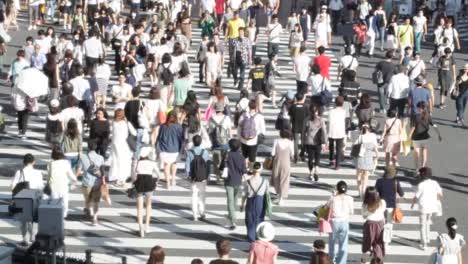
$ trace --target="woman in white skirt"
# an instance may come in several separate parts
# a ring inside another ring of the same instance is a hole
[[[136,131],[134,130],[133,126],[129,126],[127,121],[125,118],[124,110],[120,109],[116,109],[114,116],[114,121],[112,125],[112,131],[111,154],[111,162],[109,174],[109,182],[115,182],[118,186],[122,186],[127,178],[131,177],[131,170],[132,158],[133,154],[127,142],[127,138],[129,137],[129,134],[136,135]]]
[[[441,259],[440,264],[461,264],[463,263],[461,251],[463,247],[464,247],[466,243],[463,236],[457,233],[458,226],[457,221],[454,217],[451,217],[446,220],[446,226],[449,232],[440,235],[437,240],[437,245],[439,255],[440,253]]]
[[[330,24],[330,17],[327,12],[327,6],[323,6],[322,5],[321,12],[317,17],[314,24],[315,35],[316,39],[316,49],[321,46],[328,48],[331,44],[331,34],[332,30]]]
[[[160,160],[164,166],[164,171],[166,183],[166,187],[169,188],[176,185],[176,179],[175,179],[177,168],[177,162],[180,154],[183,149],[184,137],[183,129],[181,125],[177,123],[177,113],[174,111],[172,111],[168,114],[166,123],[161,125],[156,143],[156,150],[159,154]]]
[[[207,46],[208,52],[206,53],[206,57],[205,70],[204,68],[206,79],[206,83],[208,87],[214,88],[215,83],[218,77],[218,75],[222,70],[221,57],[219,53],[217,52],[217,48],[214,42],[209,42]]]
[[[368,185],[368,179],[370,172],[374,170],[375,168],[378,156],[378,147],[376,135],[370,131],[369,125],[367,123],[362,124],[361,133],[357,140],[354,144],[361,144],[359,156],[358,155],[356,166],[357,183],[359,194],[362,198]]]
[[[397,22],[398,18],[396,14],[392,14],[389,20],[388,19],[387,30],[387,36],[386,49],[389,50],[396,50],[398,47],[398,40],[396,36],[398,30],[398,26]]]

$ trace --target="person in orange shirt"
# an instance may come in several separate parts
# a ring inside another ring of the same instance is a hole
[[[320,68],[320,73],[321,75],[329,80],[330,80],[330,75],[331,59],[329,56],[325,55],[325,47],[321,46],[317,48],[319,49],[318,50],[319,56],[315,57],[313,61],[313,64],[318,65]]]
[[[357,37],[357,43],[355,43],[356,47],[356,57],[358,57],[361,55],[361,51],[362,47],[365,42],[366,38],[366,34],[367,28],[364,21],[363,20],[359,20],[359,22],[355,25],[353,27],[354,32]]]

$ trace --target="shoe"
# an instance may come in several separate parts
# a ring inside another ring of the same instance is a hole
[[[313,180],[314,176],[313,178],[313,174],[311,170],[309,173],[309,180]]]
[[[145,225],[145,231],[144,229],[145,233],[145,234],[149,234],[151,230],[150,231],[150,226],[149,225]]]
[[[144,231],[143,225],[139,225],[139,233],[141,238],[143,238],[145,234]]]
[[[236,87],[238,83],[238,80],[234,80],[234,85],[232,86]]]
[[[305,162],[306,160],[305,156],[303,155],[301,155],[300,158],[302,162]]]
[[[192,219],[195,223],[196,222],[198,221],[198,218],[195,216],[193,216]]]
[[[25,134],[23,134],[19,137],[24,140],[28,138],[27,137]]]
[[[361,263],[367,263],[369,260],[369,253],[363,253],[361,257]]]
[[[284,204],[284,200],[281,198],[279,198],[277,204],[279,206],[283,206]]]
[[[87,208],[83,208],[83,211],[86,217],[90,217],[90,210]]]
[[[334,168],[335,170],[339,170],[340,168],[340,166],[335,166]]]
[[[92,223],[93,226],[97,226],[99,223],[97,218],[93,218]]]
[[[31,24],[28,28],[28,31],[30,31],[34,28],[33,27]]]
[[[205,214],[201,214],[199,218],[202,222],[203,221],[206,219],[206,215]]]
[[[420,244],[419,247],[421,250],[426,251],[427,249],[427,245],[425,244]]]
[[[37,28],[37,26],[35,25],[33,25],[33,30],[36,30]]]
[[[330,160],[329,162],[329,166],[331,167],[335,167],[335,161],[334,160]]]
[[[23,247],[28,247],[29,245],[30,244],[26,241],[24,240],[18,244]]]
[[[446,105],[444,104],[440,104],[439,107],[439,109],[445,109],[446,107]]]
[[[236,228],[236,226],[235,225],[231,225],[229,228],[230,231],[234,231]]]
[[[313,178],[316,183],[319,179],[319,177],[317,173],[314,173]]]

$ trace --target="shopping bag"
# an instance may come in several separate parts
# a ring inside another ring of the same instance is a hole
[[[105,177],[103,177],[102,183],[100,187],[101,197],[101,199],[105,201],[109,206],[112,205],[111,199],[110,197],[108,185],[105,179]]]
[[[212,105],[208,106],[206,110],[205,109],[204,121],[209,121],[214,111],[213,107],[211,106]]]

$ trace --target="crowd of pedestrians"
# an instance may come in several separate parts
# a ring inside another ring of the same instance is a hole
[[[468,96],[468,65],[457,73],[454,53],[461,48],[458,33],[453,26],[458,16],[449,15],[450,0],[431,6],[424,1],[414,9],[415,17],[403,16],[385,9],[382,1],[350,1],[332,0],[327,4],[294,10],[288,18],[286,29],[279,23],[278,10],[281,1],[201,0],[199,26],[191,17],[194,1],[132,1],[130,5],[118,0],[108,2],[88,0],[83,2],[69,1],[49,2],[29,1],[29,36],[18,50],[8,73],[8,80],[12,87],[12,103],[17,114],[19,138],[28,138],[29,115],[37,113],[40,101],[48,106],[45,139],[52,149],[44,183],[34,165],[34,156],[27,154],[11,185],[12,189],[21,181],[30,181],[29,188],[43,190],[50,197],[63,200],[65,219],[68,214],[69,187],[81,184],[85,213],[94,225],[99,225],[99,203],[103,196],[109,202],[108,185],[126,190],[129,196],[136,199],[138,236],[143,237],[151,231],[152,197],[157,186],[164,185],[170,191],[181,181],[188,181],[191,185],[193,221],[205,220],[209,213],[206,209],[206,190],[211,178],[225,187],[228,230],[236,230],[238,210],[245,214],[246,238],[251,244],[247,263],[275,263],[280,249],[273,243],[275,228],[267,221],[273,206],[287,206],[291,177],[291,167],[300,162],[307,162],[310,181],[321,181],[321,152],[328,151],[328,167],[339,171],[346,156],[344,151],[349,145],[356,170],[358,196],[350,196],[345,181],[339,181],[326,207],[325,219],[330,222],[328,255],[323,240],[315,241],[310,263],[347,263],[350,218],[354,212],[354,199],[362,202],[361,214],[364,219],[361,262],[383,263],[390,247],[399,199],[405,195],[396,174],[399,154],[413,148],[415,174],[420,180],[412,203],[418,204],[422,250],[428,247],[431,218],[433,214],[441,215],[442,188],[432,177],[428,156],[429,129],[434,127],[441,142],[442,138],[431,118],[435,108],[445,109],[447,96],[456,101],[456,124],[464,126],[464,112]],[[369,97],[358,81],[359,59],[367,48],[368,57],[382,51],[385,59],[376,64],[372,78],[378,92],[379,112],[387,116],[381,132]],[[326,51],[332,46],[332,32],[350,23],[354,37],[345,37],[344,55],[339,61],[339,87],[337,96],[332,95],[331,60]],[[453,217],[447,220],[448,234],[439,235],[437,244],[443,263],[461,263],[460,249],[464,244],[463,237],[456,233],[457,223]],[[288,46],[297,87],[293,87],[283,96],[277,88],[277,78],[283,75],[277,64],[282,33],[286,30],[290,33]],[[17,87],[17,78],[27,68],[40,69],[48,80],[49,94],[32,98]],[[269,159],[262,164],[257,156],[259,146],[272,144],[266,141],[265,103],[280,110],[275,126],[280,135],[273,141]],[[435,23],[434,51],[430,62],[438,71],[438,84],[428,83],[425,62],[421,55],[421,42],[427,41],[428,23]],[[374,186],[369,186],[369,177],[377,167],[380,142],[385,152],[386,173]],[[230,242],[224,239],[215,243],[220,259],[210,263],[238,263],[229,259]],[[191,87],[197,79],[210,95],[207,107],[203,109]],[[20,6],[15,2],[2,12],[4,26],[17,25],[15,18]],[[148,263],[164,263],[164,250],[158,246],[152,249]],[[267,45],[267,59],[256,55],[260,34],[265,34]],[[32,223],[22,223],[23,245],[32,241]],[[202,27],[202,40],[199,46],[192,44],[192,27]],[[239,90],[239,100],[233,105],[224,91],[225,87]],[[196,50],[197,72],[189,66],[189,50]],[[260,27],[256,18],[263,11],[269,19],[266,28]],[[55,21],[63,27],[58,34],[51,25],[44,30],[42,24]],[[185,178],[176,173],[178,161],[185,161]],[[434,89],[440,89],[440,104],[435,104]],[[233,87],[222,80],[225,75],[234,79]],[[270,179],[262,176],[263,169],[272,171]],[[309,44],[310,34],[315,34],[315,48]],[[152,83],[149,92],[144,89],[143,80]],[[112,76],[117,78],[116,85],[110,85]],[[380,50],[374,46],[380,39]],[[313,49],[316,57],[309,56]]]

